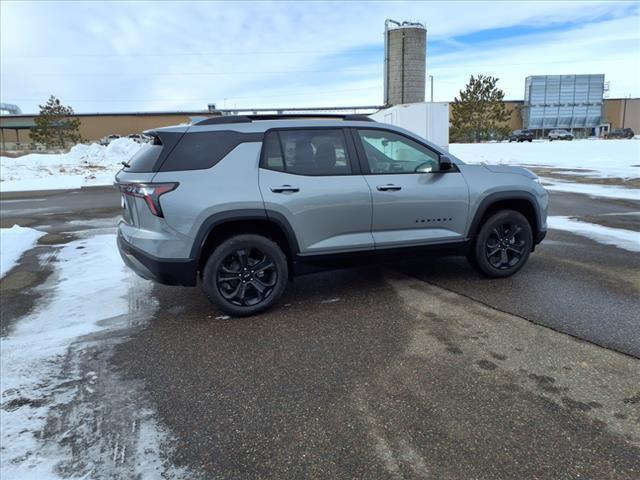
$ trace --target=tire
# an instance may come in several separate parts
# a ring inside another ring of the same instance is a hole
[[[512,210],[501,210],[489,217],[481,226],[477,234],[468,257],[471,264],[484,275],[491,278],[502,278],[511,276],[520,270],[527,261],[531,251],[533,240],[532,229],[527,219],[519,212]]]
[[[265,237],[253,234],[242,234],[230,238],[221,243],[208,258],[203,270],[201,287],[209,300],[231,316],[241,317],[248,316],[267,310],[276,302],[285,290],[288,279],[288,266],[286,256],[276,243]]]
[[[532,141],[532,139],[529,139],[528,142],[531,143]]]

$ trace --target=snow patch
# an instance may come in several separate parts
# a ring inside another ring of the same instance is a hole
[[[572,182],[559,182],[552,179],[541,177],[545,189],[552,191],[558,191],[588,195],[588,196],[615,199],[637,200],[640,201],[640,189],[628,188],[616,185],[609,185],[587,184]]]
[[[576,141],[502,143],[451,144],[449,149],[451,153],[466,163],[482,163],[570,169],[572,173],[595,177],[630,178],[640,178],[640,142],[633,140],[574,140]]]
[[[1,428],[2,453],[1,478],[175,478],[182,477],[184,472],[167,465],[162,455],[169,448],[170,436],[154,418],[152,409],[145,403],[142,386],[131,380],[124,380],[108,366],[112,348],[132,329],[144,324],[158,304],[150,295],[152,283],[138,277],[125,267],[115,246],[115,234],[82,238],[63,246],[57,254],[54,273],[42,287],[44,298],[35,312],[17,321],[6,337],[0,338],[2,403]]]
[[[81,144],[72,147],[68,153],[58,154],[31,154],[16,158],[0,157],[0,188],[3,192],[14,191],[39,190],[72,189],[84,186],[109,185],[113,184],[114,176],[122,167],[121,162],[130,160],[133,155],[141,148],[141,144],[127,138],[113,140],[107,147],[96,144],[87,145]]]
[[[610,245],[633,252],[640,252],[640,232],[632,231],[624,229],[613,228],[581,221],[565,216],[550,216],[547,220],[548,227],[552,229],[562,230],[586,237],[603,244]]]
[[[46,233],[31,228],[21,227],[15,224],[13,227],[0,229],[0,278],[4,277],[6,273],[13,268],[25,251],[29,250],[35,246],[39,238]]]

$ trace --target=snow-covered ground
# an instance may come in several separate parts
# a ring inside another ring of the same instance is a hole
[[[46,233],[31,228],[21,227],[15,224],[13,227],[0,229],[0,278],[2,278],[18,261],[24,252],[32,248],[36,244],[38,239]]]
[[[548,228],[568,231],[574,234],[583,236],[591,239],[599,243],[615,246],[619,248],[633,252],[640,252],[640,232],[617,228],[613,228],[591,223],[585,222],[565,216],[551,216],[547,218]]]
[[[112,227],[109,232],[79,239],[61,247],[54,260],[55,272],[40,289],[43,298],[34,312],[12,324],[7,336],[0,338],[2,403],[1,418],[2,461],[0,477],[4,479],[105,478],[180,478],[183,472],[164,464],[163,454],[171,440],[165,429],[155,421],[153,411],[145,401],[140,384],[120,378],[107,362],[111,350],[130,330],[144,324],[156,307],[155,300],[150,296],[151,282],[140,279],[124,266],[115,247],[115,237]]]
[[[560,181],[553,179],[542,177],[543,186],[550,191],[558,191],[581,194],[595,197],[615,199],[634,200],[640,201],[640,189],[634,188],[629,188],[617,185],[605,185],[584,183]]]
[[[72,147],[68,153],[60,154],[31,154],[15,158],[5,157],[0,157],[0,191],[4,192],[15,191],[70,189],[86,186],[109,185],[113,183],[114,176],[122,167],[121,162],[130,160],[133,155],[140,149],[141,144],[127,138],[113,140],[107,147],[96,144],[87,145],[81,144]]]
[[[565,173],[596,177],[630,178],[640,178],[640,141],[634,140],[595,140],[587,139],[583,140],[550,142],[546,141],[535,142],[511,143],[450,144],[450,152],[457,157],[467,163],[505,164],[526,166],[569,169]]]

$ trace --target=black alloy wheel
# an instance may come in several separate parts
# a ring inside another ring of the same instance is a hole
[[[520,262],[524,254],[525,241],[522,237],[523,228],[510,221],[500,224],[492,229],[485,242],[485,251],[487,259],[493,267],[502,270],[512,268]]]
[[[229,315],[241,317],[255,314],[268,309],[277,301],[285,290],[288,279],[288,264],[286,256],[278,244],[269,238],[255,234],[241,234],[231,237],[219,244],[208,258],[202,271],[201,288],[210,300]]]
[[[486,276],[493,278],[500,278],[512,275],[521,269],[528,259],[533,245],[533,234],[531,226],[526,217],[518,211],[510,210],[502,210],[493,214],[481,225],[468,255],[469,262]]]
[[[229,302],[238,306],[253,306],[265,300],[273,291],[278,279],[278,274],[274,260],[268,254],[257,248],[241,248],[226,256],[219,266],[217,273],[216,281],[219,292]]]

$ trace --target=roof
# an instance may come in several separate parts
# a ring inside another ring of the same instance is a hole
[[[34,128],[35,124],[33,116],[24,117],[20,116],[12,116],[2,115],[0,118],[0,128],[17,129],[29,129]]]
[[[294,120],[316,120],[320,119],[344,121],[375,121],[369,117],[364,115],[348,114],[293,114],[291,115],[246,115],[242,116],[234,115],[213,117],[204,119],[193,124],[196,125],[212,125],[242,123],[249,123],[255,121],[260,121],[275,120],[279,121]]]

